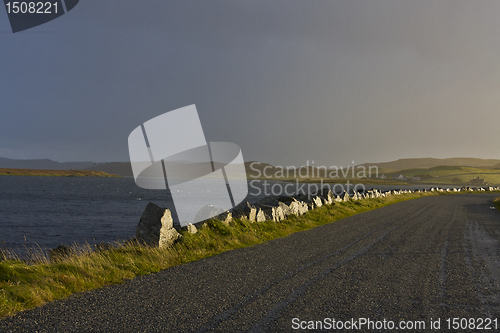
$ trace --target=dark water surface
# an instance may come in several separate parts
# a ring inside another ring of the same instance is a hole
[[[130,239],[135,236],[135,230],[141,215],[148,203],[152,202],[165,207],[168,200],[172,201],[163,190],[148,190],[137,187],[133,178],[53,177],[0,176],[0,247],[7,248],[22,254],[25,247],[54,248],[61,244],[86,243],[92,244]],[[186,193],[186,199],[194,202],[207,197],[206,189],[199,189],[198,193]],[[253,203],[263,196],[265,191],[255,191],[246,198]],[[242,186],[246,186],[246,182],[242,181]]]
[[[110,178],[44,177],[0,176],[0,247],[11,249],[19,253],[23,252],[25,247],[54,248],[61,244],[88,243],[92,244],[124,240],[134,237],[137,224],[142,213],[150,201],[164,207],[168,199],[165,190],[146,190],[138,187],[132,178]],[[266,187],[255,179],[249,187],[249,195],[247,201],[254,202],[268,194],[272,194],[271,185],[275,194],[292,194],[278,189],[284,184],[267,181]],[[197,200],[206,196],[201,188],[199,193],[186,193],[186,199]],[[384,191],[395,187],[384,186]],[[408,186],[399,188],[417,188]],[[290,186],[287,191],[294,190]],[[242,186],[247,183],[242,181]]]

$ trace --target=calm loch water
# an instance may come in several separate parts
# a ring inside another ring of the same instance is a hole
[[[147,190],[137,187],[132,178],[101,178],[0,176],[0,247],[11,249],[22,254],[24,247],[39,246],[44,249],[54,248],[61,244],[109,242],[128,239],[134,237],[137,224],[142,213],[150,201],[164,207],[170,199],[164,190]],[[241,186],[248,186],[249,194],[247,201],[254,202],[268,194],[293,194],[285,192],[283,183],[271,182],[264,183],[254,180],[249,184],[242,180]],[[196,206],[199,201],[206,199],[210,184],[205,188],[198,188],[184,194],[186,200]],[[212,205],[217,206],[217,198],[213,198]],[[295,187],[289,186],[286,191],[293,191]],[[391,187],[384,187],[383,190],[387,190]]]

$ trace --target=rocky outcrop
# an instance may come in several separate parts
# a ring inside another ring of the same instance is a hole
[[[158,206],[150,202],[147,206],[141,217],[136,230],[136,238],[139,243],[161,248],[165,248],[170,246],[182,236],[173,227],[173,219],[170,210]]]

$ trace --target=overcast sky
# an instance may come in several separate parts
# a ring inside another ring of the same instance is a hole
[[[245,161],[256,160],[277,165],[302,165],[314,160],[316,165],[346,165],[351,163],[378,162],[414,157],[463,157],[500,158],[500,1],[462,1],[300,0],[225,1],[201,0],[82,0],[72,11],[49,23],[15,34],[11,32],[6,11],[0,8],[0,156],[19,159],[48,158],[59,161],[128,161],[127,138],[131,131],[142,123],[165,112],[196,103],[207,141],[233,142],[241,146]]]

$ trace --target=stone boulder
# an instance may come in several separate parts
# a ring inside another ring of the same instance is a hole
[[[223,224],[228,225],[233,221],[232,213],[228,211],[225,212],[217,216],[216,219],[222,222]]]
[[[313,195],[318,196],[328,201],[329,196],[334,194],[332,192],[330,188],[331,187],[325,186]]]
[[[170,246],[177,240],[182,237],[173,226],[173,219],[170,210],[158,206],[150,202],[147,206],[141,217],[136,230],[136,238],[139,243],[161,248],[165,248]]]
[[[293,204],[293,200],[288,206],[286,203],[282,202],[279,203],[279,208],[280,206],[282,210],[285,217],[289,216],[290,215],[295,214],[292,212],[291,205]]]
[[[312,203],[313,202],[315,208],[317,207],[321,207],[323,206],[323,202],[321,197],[319,196],[317,196],[312,199]]]
[[[266,220],[273,219],[273,213],[275,206],[271,206],[263,204],[256,203],[255,206],[256,210],[265,216]]]
[[[60,261],[67,257],[74,255],[75,253],[74,249],[69,246],[61,244],[57,247],[56,248],[49,251],[49,257],[52,262],[55,262]]]
[[[232,210],[232,217],[234,218],[238,218],[247,219],[251,222],[255,222],[256,220],[257,211],[256,207],[252,205],[248,202],[243,202],[238,205]]]
[[[309,211],[309,206],[306,202],[298,201],[297,202],[298,214],[299,216],[304,214]]]
[[[256,222],[264,222],[266,221],[266,217],[264,213],[261,209],[259,209],[256,215]]]
[[[279,222],[285,219],[285,216],[283,210],[280,206],[278,206],[272,208],[272,217],[275,222]]]
[[[333,201],[338,203],[343,202],[343,200],[341,196],[339,195],[337,197],[336,195],[334,199],[333,200]]]
[[[190,234],[196,234],[198,231],[195,225],[194,225],[190,223],[189,225],[188,223],[187,230]]]

